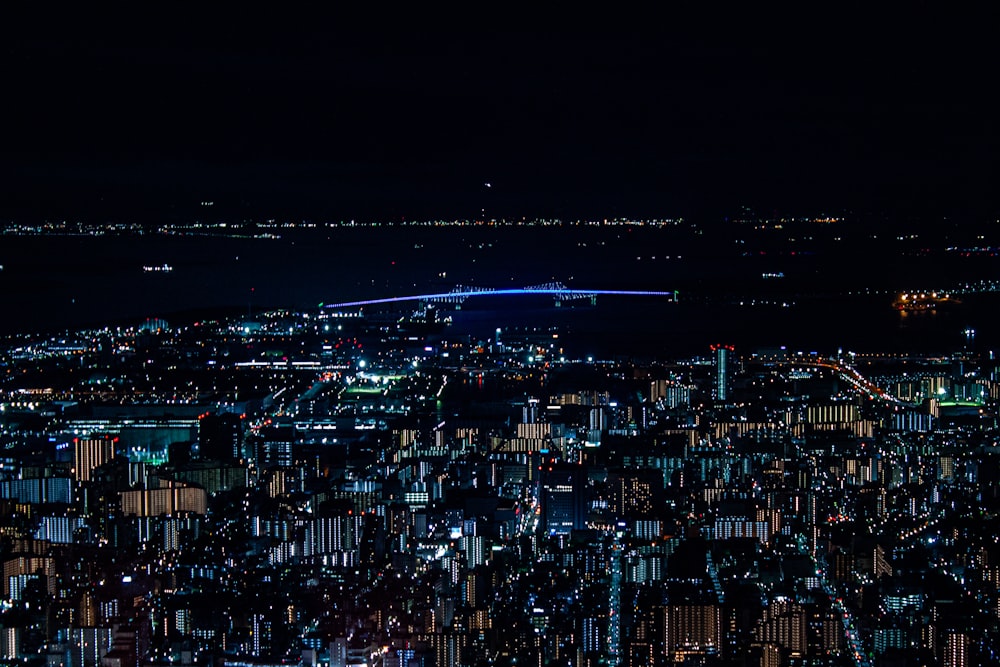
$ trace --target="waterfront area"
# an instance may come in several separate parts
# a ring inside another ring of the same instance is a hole
[[[996,437],[997,361],[969,340],[949,351],[921,354],[799,350],[778,346],[747,349],[705,344],[699,354],[645,361],[576,355],[573,334],[557,327],[499,325],[482,338],[455,330],[447,304],[424,303],[389,315],[350,309],[283,310],[181,323],[152,319],[139,325],[5,339],[0,355],[0,436],[4,448],[0,484],[5,603],[1,618],[4,660],[26,664],[296,664],[313,665],[551,664],[868,665],[884,660],[962,656],[971,664],[993,661],[998,650],[996,518],[1000,499]]]
[[[1000,201],[1000,127],[995,102],[995,20],[968,7],[908,6],[906,11],[677,5],[600,9],[588,23],[482,6],[438,17],[428,5],[377,7],[371,21],[347,6],[214,12],[211,7],[47,7],[33,21],[10,15],[3,44],[5,137],[0,174],[0,666],[43,667],[955,667],[1000,664]]]

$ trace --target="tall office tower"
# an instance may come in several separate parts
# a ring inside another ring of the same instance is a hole
[[[663,471],[656,469],[624,469],[610,473],[608,479],[611,495],[611,509],[617,517],[646,517],[660,510],[663,505],[664,481]]]
[[[250,618],[251,654],[256,657],[266,656],[271,654],[274,649],[273,642],[274,636],[272,619],[261,613],[253,613]]]
[[[970,663],[969,649],[971,642],[969,636],[960,630],[948,630],[945,634],[944,641],[942,665],[946,667],[967,667]]]
[[[731,397],[733,378],[735,371],[735,360],[734,347],[730,345],[712,345],[711,350],[713,354],[712,360],[713,364],[713,399],[719,402],[727,402]]]
[[[522,423],[537,423],[539,420],[539,399],[535,398],[530,398],[527,405],[522,408]]]
[[[605,431],[608,427],[608,418],[606,409],[603,407],[594,407],[589,412],[589,420],[588,422],[590,430],[595,431]]]
[[[17,659],[23,656],[20,651],[21,639],[21,628],[8,628],[0,629],[0,659],[5,661],[9,660],[13,663]]]
[[[807,649],[807,618],[805,609],[799,604],[792,600],[777,595],[765,610],[761,621],[756,630],[756,634],[759,641],[765,644],[778,644],[790,657],[799,659],[804,657]]]
[[[241,416],[234,413],[223,413],[221,414],[209,414],[202,416],[199,420],[199,458],[230,462],[241,460],[243,453],[243,420]]]
[[[674,582],[668,588],[667,599],[663,613],[663,624],[662,635],[666,655],[675,662],[682,662],[686,657],[716,655],[720,652],[722,639],[720,607],[709,593],[688,582]]]
[[[545,528],[550,534],[569,534],[571,530],[586,528],[586,499],[585,495],[586,467],[570,464],[555,464],[553,465],[543,465],[541,476],[541,507]]]
[[[91,481],[94,469],[110,461],[114,458],[116,438],[102,437],[101,438],[79,439],[74,439],[74,457],[73,476],[76,481]]]
[[[261,451],[258,457],[258,463],[263,467],[287,467],[293,465],[293,448],[295,437],[295,426],[289,422],[269,427],[263,430],[262,434],[263,440],[261,446]]]

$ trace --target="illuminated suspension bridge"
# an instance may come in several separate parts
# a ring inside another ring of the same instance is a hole
[[[448,292],[388,297],[329,304],[324,304],[323,308],[332,309],[356,307],[414,301],[437,303],[461,304],[470,297],[525,295],[551,295],[557,304],[567,301],[586,299],[593,301],[601,295],[636,296],[647,296],[664,297],[676,302],[678,298],[678,291],[626,290],[587,290],[571,289],[559,282],[551,282],[539,285],[520,288],[501,288],[457,286]]]

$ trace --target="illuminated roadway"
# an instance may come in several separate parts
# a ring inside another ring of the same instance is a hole
[[[677,291],[629,290],[588,290],[570,289],[558,284],[547,286],[519,288],[491,289],[461,288],[448,292],[390,297],[346,302],[323,305],[327,309],[333,309],[414,301],[460,301],[470,297],[539,294],[553,295],[562,299],[587,298],[601,295],[646,296],[668,297],[676,302]]]
[[[870,657],[866,654],[852,614],[847,608],[829,580],[825,565],[818,563],[814,553],[808,549],[804,541],[804,537],[800,535],[797,542],[800,553],[806,556],[811,560],[820,584],[829,601],[831,607],[840,619],[843,628],[843,632],[849,651],[849,656],[856,667],[872,667]]]
[[[802,358],[789,360],[787,365],[810,366],[831,369],[850,384],[858,391],[874,399],[902,405],[908,405],[907,403],[894,396],[866,378],[852,367],[836,360],[819,357],[810,359]]]
[[[609,592],[609,623],[608,630],[609,636],[608,651],[610,659],[610,664],[614,667],[620,664],[619,648],[620,644],[621,587],[623,551],[620,534],[615,531],[610,553],[611,566]]]

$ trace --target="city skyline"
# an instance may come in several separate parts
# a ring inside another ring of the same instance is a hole
[[[437,18],[423,5],[418,19],[381,7],[378,19],[272,10],[218,16],[171,7],[102,17],[91,6],[0,26],[0,75],[5,133],[0,175],[0,663],[30,667],[669,667],[964,667],[1000,661],[1000,258],[1000,142],[992,81],[997,62],[990,20],[936,6],[874,11],[708,7],[525,17],[487,5]]]
[[[996,418],[998,364],[991,351],[977,351],[971,330],[949,354],[838,351],[833,356],[780,347],[753,350],[707,343],[692,357],[580,356],[576,331],[509,326],[501,310],[492,316],[497,329],[478,339],[453,328],[447,303],[388,316],[348,308],[263,311],[174,324],[161,320],[53,335],[8,337],[0,348],[0,437],[7,453],[0,471],[0,554],[5,574],[0,657],[24,665],[276,665],[416,667],[501,664],[639,665],[689,663],[721,667],[813,664],[862,667],[918,660],[954,667],[992,662],[997,655]]]

